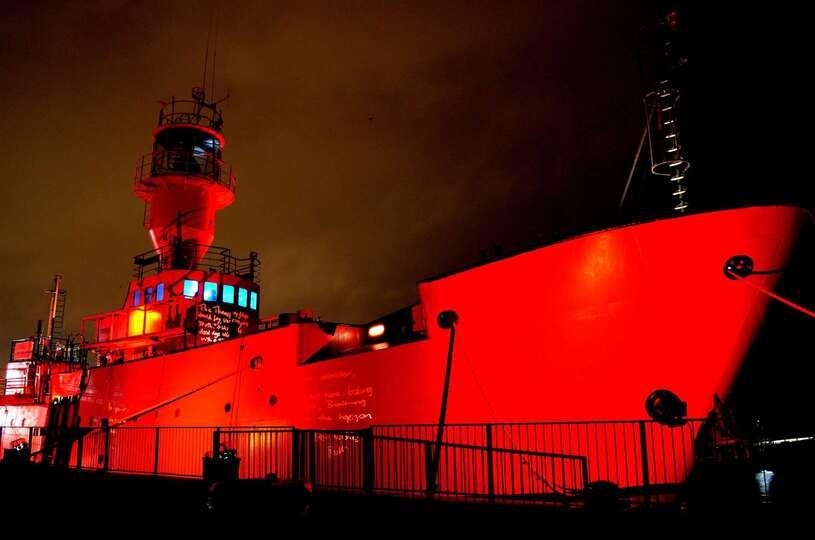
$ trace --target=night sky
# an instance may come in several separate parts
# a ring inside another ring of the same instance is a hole
[[[237,203],[218,215],[215,244],[261,253],[263,316],[311,306],[326,320],[364,322],[415,301],[416,280],[478,262],[481,251],[500,245],[505,253],[566,235],[649,215],[662,204],[667,186],[640,176],[624,213],[616,208],[643,124],[641,98],[648,83],[647,48],[649,33],[665,4],[654,1],[567,1],[557,2],[394,2],[346,3],[223,2],[218,25],[216,95],[232,94],[224,109],[227,146],[223,157],[238,173]],[[80,316],[120,308],[132,268],[132,256],[151,247],[141,223],[144,204],[131,193],[136,158],[149,151],[160,100],[186,96],[200,80],[210,15],[217,2],[98,1],[90,2],[23,2],[5,5],[0,22],[0,129],[4,142],[0,162],[0,339],[6,352],[9,338],[30,335],[47,310],[46,290],[54,273],[62,273],[68,291],[67,330],[78,331]],[[745,10],[714,12],[682,11],[690,62],[683,78],[685,141],[693,165],[688,180],[693,209],[761,202],[789,201],[811,206],[796,160],[807,155],[785,133],[797,111],[794,83],[804,75],[791,69],[804,55],[792,42],[799,34],[769,40],[741,18]],[[770,28],[774,14],[746,14]]]

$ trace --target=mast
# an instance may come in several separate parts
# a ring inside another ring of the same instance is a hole
[[[62,333],[62,327],[64,319],[65,298],[66,292],[62,287],[62,275],[55,275],[54,280],[53,289],[44,291],[50,295],[50,299],[48,315],[44,338],[48,340]]]
[[[679,13],[673,9],[669,9],[660,20],[656,40],[659,44],[660,58],[655,61],[652,88],[643,99],[646,120],[641,139],[620,200],[619,207],[623,207],[627,198],[633,177],[639,166],[644,145],[648,141],[649,173],[655,176],[666,178],[670,181],[673,212],[683,214],[688,208],[686,176],[690,163],[680,138],[680,95],[679,86],[688,61],[684,48],[684,37],[680,29]]]

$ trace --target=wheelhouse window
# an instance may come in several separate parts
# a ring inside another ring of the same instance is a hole
[[[192,280],[184,280],[183,295],[187,298],[192,298],[196,296],[198,292],[199,285],[198,281]]]
[[[243,288],[239,288],[238,293],[238,306],[243,307],[247,307],[248,294],[247,290]]]
[[[153,300],[153,293],[154,289],[151,287],[147,287],[145,290],[144,300],[145,304],[150,304]]]
[[[250,295],[250,299],[249,303],[250,309],[255,310],[257,310],[258,306],[258,293],[256,292],[251,292]]]
[[[208,302],[212,302],[217,301],[218,293],[218,284],[214,282],[205,282],[203,289],[203,300]]]
[[[134,289],[132,302],[133,306],[139,306],[141,303],[141,290],[137,288],[138,289]]]
[[[235,298],[234,286],[230,285],[223,285],[222,290],[222,302],[230,304],[234,304]]]
[[[156,288],[156,301],[160,302],[164,300],[164,283],[159,283]]]

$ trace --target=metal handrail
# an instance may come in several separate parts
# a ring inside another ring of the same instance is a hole
[[[206,179],[223,186],[234,193],[237,183],[237,179],[230,165],[208,153],[187,151],[161,150],[143,155],[137,163],[134,181],[137,188],[151,185],[151,178],[174,175],[187,176]]]
[[[193,270],[216,271],[224,274],[235,275],[259,283],[260,261],[256,253],[250,252],[249,256],[244,258],[234,256],[229,248],[214,246],[208,246],[207,252],[194,266]],[[159,248],[138,254],[134,258],[134,278],[139,279],[162,272],[172,258],[174,247],[168,244]],[[204,244],[195,244],[196,249]]]
[[[5,395],[10,395],[6,393],[11,389],[13,396],[14,392],[18,394],[26,392],[15,392],[13,391],[26,390],[29,386],[29,381],[27,377],[20,377],[8,378],[0,376],[0,396]]]
[[[161,126],[179,124],[187,124],[198,125],[213,129],[218,132],[221,131],[223,124],[222,114],[215,105],[209,104],[196,100],[177,100],[174,98],[168,103],[164,104],[159,113],[158,125]]]

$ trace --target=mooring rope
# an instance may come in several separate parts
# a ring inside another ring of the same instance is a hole
[[[726,270],[727,275],[743,283],[757,291],[762,293],[775,300],[810,317],[815,318],[815,312],[804,307],[769,290],[759,285],[754,283],[747,279],[749,276],[742,276],[730,270]],[[760,272],[752,272],[756,274]]]

